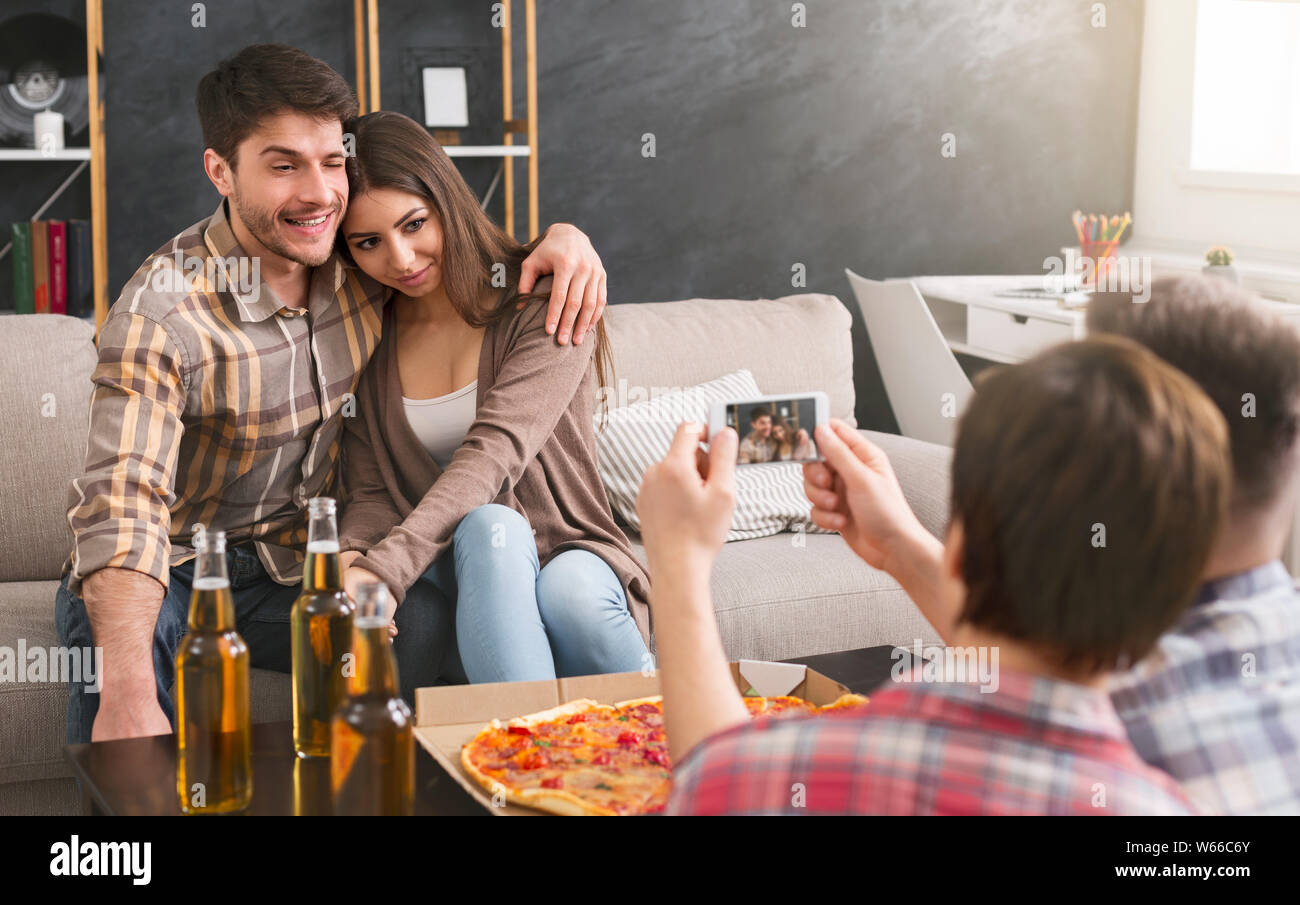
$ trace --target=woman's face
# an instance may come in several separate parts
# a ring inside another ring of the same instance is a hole
[[[786,442],[786,427],[782,424],[778,423],[773,425],[772,430],[772,437],[778,442]]]
[[[442,232],[438,217],[428,202],[419,196],[390,188],[378,188],[351,199],[342,226],[342,232],[355,262],[370,277],[411,297],[420,297],[434,290],[441,284]]]

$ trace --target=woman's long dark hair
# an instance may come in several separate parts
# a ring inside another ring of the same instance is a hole
[[[353,137],[355,154],[346,158],[350,199],[374,189],[389,188],[422,197],[431,207],[441,224],[443,239],[440,266],[442,280],[452,307],[471,326],[487,326],[510,316],[518,302],[547,298],[544,294],[518,292],[521,265],[542,237],[522,245],[497,225],[486,214],[447,154],[424,128],[404,114],[380,110],[345,122],[344,131]],[[613,378],[613,366],[604,318],[595,327],[596,387],[610,386]],[[505,293],[495,307],[482,305],[480,299],[492,286],[493,269],[498,264],[504,267]],[[345,260],[353,261],[340,228],[336,243]]]

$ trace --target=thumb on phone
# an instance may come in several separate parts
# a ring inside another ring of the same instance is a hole
[[[730,492],[733,487],[739,440],[736,431],[728,427],[719,431],[712,439],[707,459],[707,471],[701,471],[709,486],[721,488]]]
[[[863,465],[861,461],[848,446],[831,423],[816,426],[815,437],[820,451],[827,465],[841,477],[856,476]]]

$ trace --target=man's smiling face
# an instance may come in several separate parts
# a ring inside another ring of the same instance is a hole
[[[245,247],[250,256],[268,253],[311,268],[323,264],[333,252],[335,235],[347,206],[348,186],[340,120],[318,120],[298,112],[285,112],[265,117],[254,132],[238,144],[235,169],[229,172],[232,224],[242,245],[249,245],[239,226],[261,247]]]

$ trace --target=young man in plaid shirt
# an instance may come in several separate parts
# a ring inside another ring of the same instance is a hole
[[[1188,605],[1226,508],[1230,477],[1225,424],[1211,402],[1187,378],[1132,342],[1110,338],[1063,345],[1024,364],[995,371],[980,387],[960,425],[953,465],[952,517],[931,599],[941,602],[951,645],[998,651],[997,688],[960,681],[898,683],[875,694],[865,709],[824,716],[750,721],[726,666],[708,592],[710,568],[730,523],[737,438],[721,431],[696,471],[700,426],[683,424],[666,459],[647,473],[638,503],[649,562],[670,751],[677,768],[669,813],[1138,814],[1195,812],[1170,778],[1143,763],[1129,742],[1105,690],[1117,662],[1141,659]],[[818,525],[839,531],[856,552],[878,568],[887,554],[872,545],[870,520],[880,517],[857,484],[879,453],[848,425],[836,421],[816,434],[834,490],[810,489]]]
[[[1213,811],[1234,814],[1300,814],[1300,594],[1280,558],[1293,521],[1300,478],[1300,335],[1262,308],[1245,291],[1217,279],[1183,278],[1156,283],[1147,304],[1135,304],[1130,296],[1107,294],[1089,304],[1089,331],[1114,333],[1134,339],[1194,379],[1219,407],[1229,428],[1234,474],[1229,516],[1204,571],[1204,583],[1191,608],[1143,662],[1112,679],[1111,698],[1143,760],[1171,773],[1194,801]]]

